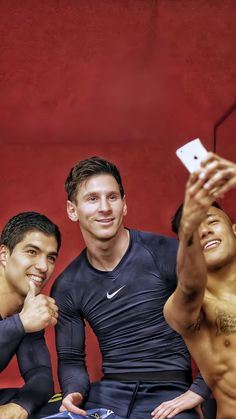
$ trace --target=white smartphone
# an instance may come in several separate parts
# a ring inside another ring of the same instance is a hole
[[[176,150],[176,154],[185,166],[191,173],[199,170],[201,166],[201,162],[206,156],[208,152],[202,144],[199,138],[197,138],[187,143],[178,149]]]

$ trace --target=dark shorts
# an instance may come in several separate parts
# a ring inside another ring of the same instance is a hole
[[[119,416],[125,419],[151,419],[151,412],[164,401],[168,401],[184,393],[189,387],[189,383],[180,382],[176,381],[176,382],[167,383],[166,381],[157,383],[153,382],[122,382],[110,380],[103,380],[98,382],[92,383],[87,402],[85,404],[85,409],[104,407],[113,411]],[[179,419],[199,419],[199,418],[194,408],[174,416]]]

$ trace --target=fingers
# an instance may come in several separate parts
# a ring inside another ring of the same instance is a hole
[[[154,419],[159,419],[172,418],[176,415],[182,411],[182,410],[178,404],[177,399],[174,399],[172,404],[169,400],[169,402],[163,402],[158,408],[154,409],[154,410],[151,414],[153,418]]]
[[[41,295],[42,298],[41,299],[40,304],[42,304],[41,309],[41,317],[45,322],[45,326],[55,326],[57,322],[58,316],[58,308],[53,299],[44,295]]]
[[[204,184],[204,181],[201,179],[199,179],[198,173],[192,173],[190,176],[186,185],[186,189],[187,189],[189,194],[193,196],[199,191],[201,190]]]
[[[199,177],[198,178],[198,173],[196,172],[192,172],[194,173],[191,173],[186,184],[186,187],[189,188],[196,183]]]
[[[54,305],[53,303],[49,304],[48,309],[49,314],[50,318],[49,317],[50,324],[51,326],[55,326],[57,322],[58,316],[58,308],[55,303]]]
[[[213,153],[209,153],[208,158],[201,163],[203,168],[200,173],[199,177],[205,181],[204,188],[209,190],[213,190],[217,197],[221,197],[224,193],[228,191],[234,187],[236,187],[236,164],[232,162],[222,158]]]
[[[27,294],[26,299],[30,299],[35,297],[36,295],[36,288],[35,284],[31,281],[29,281],[29,289]]]
[[[186,185],[186,190],[189,195],[193,197],[197,193],[202,189],[206,191],[206,195],[213,200],[217,198],[222,198],[224,194],[236,186],[236,164],[228,161],[217,156],[212,153],[209,153],[209,158],[204,162],[205,166],[200,172],[192,174],[189,179]]]
[[[214,187],[218,186],[219,188],[225,185],[227,185],[226,189],[228,190],[229,188],[234,186],[235,181],[236,171],[234,172],[233,168],[224,168],[226,169],[219,170],[214,173],[211,177],[206,177],[206,181],[204,185],[205,189],[210,189]]]
[[[83,416],[86,416],[86,411],[72,404],[72,403],[68,401],[62,405],[59,410],[61,412],[65,411],[69,411],[69,412]]]
[[[68,395],[63,399],[62,404],[60,408],[60,412],[62,412],[66,410],[79,415],[86,416],[86,411],[78,407],[77,405],[81,403],[83,399],[82,395],[79,393],[73,393]]]
[[[171,400],[163,402],[163,403],[155,408],[151,414],[154,419],[158,419],[173,418],[180,413],[193,408],[197,408],[197,410],[199,417],[203,417],[202,416],[201,410],[198,404],[202,402],[201,397],[190,391],[187,392]]]
[[[225,193],[229,191],[230,190],[235,187],[235,180],[233,179],[228,180],[230,181],[225,182],[225,184],[217,189],[217,191],[215,191],[215,197],[218,198],[223,198]]]
[[[206,167],[206,165],[208,165],[211,161],[215,160],[219,160],[219,156],[212,152],[208,152],[208,153],[205,159],[203,159],[201,163],[201,167]]]
[[[35,332],[43,329],[48,326],[55,326],[57,322],[58,316],[58,308],[56,304],[54,299],[45,295],[40,294],[34,297],[29,297],[25,300],[22,311],[20,313],[20,317],[26,332]],[[32,295],[30,290],[28,295]]]
[[[215,197],[212,193],[212,190],[207,190],[209,189],[205,188],[204,180],[199,178],[199,174],[198,173],[194,173],[190,175],[190,176],[186,186],[186,200],[190,199],[199,204],[202,208],[210,206],[213,201],[214,201]]]

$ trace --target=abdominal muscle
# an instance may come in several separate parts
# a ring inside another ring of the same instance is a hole
[[[233,386],[229,389],[227,389],[228,385],[226,384],[224,379],[223,378],[222,383],[219,383],[219,384],[213,393],[213,395],[215,398],[217,402],[217,419],[235,419],[236,417],[236,392]],[[229,391],[224,391],[227,390]]]
[[[217,404],[217,419],[236,419],[236,356],[235,352],[236,344],[236,335],[232,334],[229,336],[218,336],[207,333],[204,333],[204,326],[201,331],[197,332],[194,336],[189,336],[185,340],[189,350],[200,370],[205,381],[211,389],[213,396],[216,400]]]

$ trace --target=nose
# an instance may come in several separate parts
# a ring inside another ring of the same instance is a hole
[[[105,198],[107,197],[102,197],[100,201],[99,210],[101,212],[106,212],[110,211],[111,208],[110,207],[109,201]]]
[[[203,223],[199,230],[200,238],[202,239],[213,233],[212,229],[210,225],[206,223]]]
[[[40,256],[39,256],[37,260],[35,265],[36,269],[37,269],[42,272],[47,272],[48,268],[48,261],[46,257],[42,255]]]

